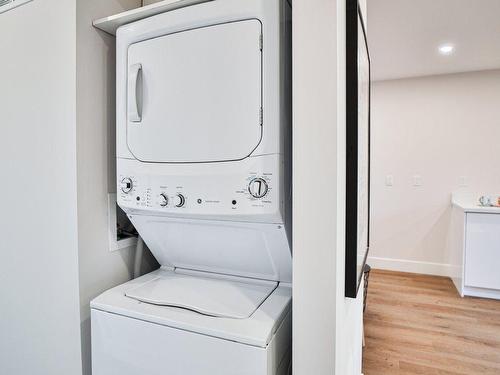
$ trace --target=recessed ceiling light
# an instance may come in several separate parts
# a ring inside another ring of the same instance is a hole
[[[439,45],[438,51],[439,49],[440,54],[445,55],[449,55],[453,53],[455,49],[455,47],[451,44],[444,44],[440,46]]]

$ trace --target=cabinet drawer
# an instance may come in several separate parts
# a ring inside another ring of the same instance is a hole
[[[487,214],[467,213],[466,228],[465,270],[465,286],[494,289],[500,290],[500,214]]]

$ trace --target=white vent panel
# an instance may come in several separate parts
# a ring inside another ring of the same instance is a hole
[[[0,13],[2,13],[32,1],[33,0],[0,0]]]

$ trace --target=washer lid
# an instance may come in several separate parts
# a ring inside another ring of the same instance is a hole
[[[240,160],[249,156],[260,143],[262,135],[261,117],[262,95],[262,52],[260,47],[261,23],[255,19],[221,24],[174,33],[132,44],[128,49],[127,96],[127,143],[130,151],[139,161],[172,163],[189,162],[208,162]]]
[[[153,279],[125,293],[126,296],[144,302],[156,305],[178,307],[198,312],[209,316],[242,319],[250,317],[255,311],[275,289],[279,283],[256,280],[246,280],[242,278],[229,277],[214,275],[209,275],[199,272],[177,270]]]

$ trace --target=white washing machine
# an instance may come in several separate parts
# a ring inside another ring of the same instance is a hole
[[[291,288],[292,276],[291,237],[291,8],[287,0],[215,0],[178,9],[123,26],[117,30],[117,163],[118,201],[160,264],[160,269],[107,291],[91,302],[93,375],[286,375],[291,364]]]

